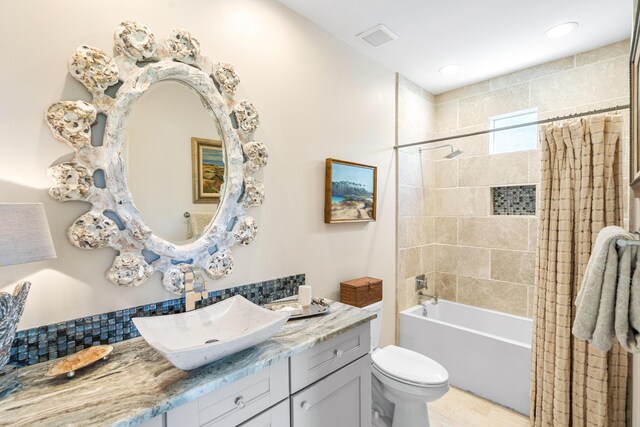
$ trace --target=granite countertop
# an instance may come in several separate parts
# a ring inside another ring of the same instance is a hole
[[[72,380],[64,377],[50,378],[43,376],[55,361],[47,362],[20,369],[22,388],[0,400],[0,426],[102,426],[107,425],[122,426],[135,425],[220,388],[334,336],[375,318],[375,314],[336,302],[332,304],[330,314],[287,322],[280,332],[270,339],[256,346],[192,371],[182,371],[174,367],[159,353],[140,338],[116,344],[109,359],[79,371]]]

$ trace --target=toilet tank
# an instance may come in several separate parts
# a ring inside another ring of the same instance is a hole
[[[370,322],[371,336],[371,349],[372,351],[378,347],[381,331],[382,321],[383,301],[380,301],[373,304],[363,307],[363,309],[375,313],[377,317]]]

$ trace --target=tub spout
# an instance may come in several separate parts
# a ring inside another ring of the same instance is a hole
[[[417,293],[419,304],[423,307],[422,314],[423,318],[428,316],[428,305],[438,305],[438,295],[429,295],[421,291]]]
[[[422,305],[427,304],[437,305],[439,300],[437,295],[430,295],[425,293],[421,291],[420,290],[417,294],[419,303]]]

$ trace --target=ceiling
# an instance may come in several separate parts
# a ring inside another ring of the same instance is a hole
[[[278,0],[388,68],[404,75],[432,93],[437,94],[473,83],[629,38],[631,30],[632,0],[385,0]],[[398,39],[375,49],[355,36],[379,24],[384,24],[398,35]],[[544,38],[543,33],[552,26],[568,21],[579,22],[579,27],[567,36],[555,39]],[[443,76],[438,70],[446,64],[460,64],[460,72]]]

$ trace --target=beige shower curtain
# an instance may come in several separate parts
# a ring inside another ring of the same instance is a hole
[[[589,426],[612,427],[625,425],[627,373],[627,354],[616,342],[609,352],[597,351],[585,342],[574,339],[571,334],[571,326],[576,313],[574,302],[597,234],[606,225],[621,225],[623,213],[620,134],[622,127],[622,116],[597,116],[541,127],[542,164],[537,267],[537,290],[534,308],[534,329],[531,384],[531,419],[534,426],[572,427]]]

